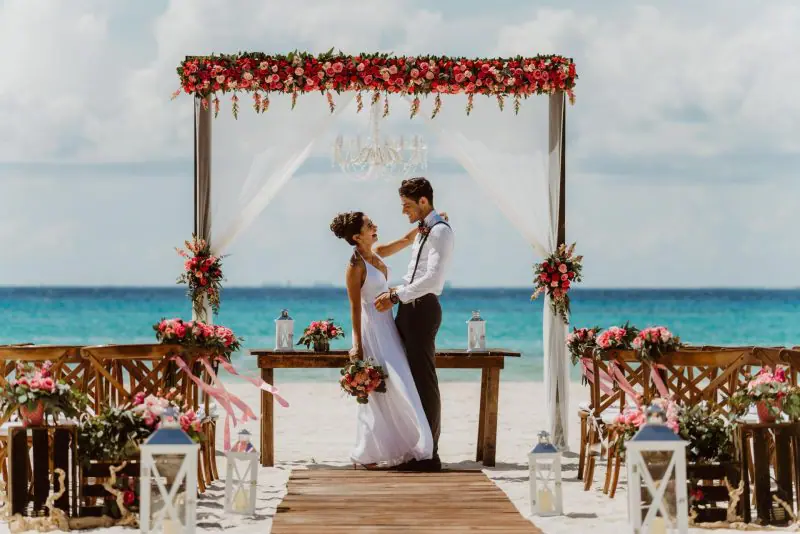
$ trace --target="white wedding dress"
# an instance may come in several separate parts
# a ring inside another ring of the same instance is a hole
[[[382,366],[387,375],[386,392],[370,394],[368,404],[358,404],[357,439],[351,457],[353,462],[364,465],[394,466],[412,460],[423,460],[432,458],[433,444],[432,435],[412,376],[403,345],[396,327],[391,310],[380,312],[374,307],[374,301],[377,296],[388,290],[388,282],[382,271],[365,261],[366,269],[366,278],[361,289],[361,336],[364,359]]]

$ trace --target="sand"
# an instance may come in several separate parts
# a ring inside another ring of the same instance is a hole
[[[198,532],[224,531],[231,533],[269,532],[273,515],[285,492],[285,485],[292,470],[324,467],[352,468],[347,460],[355,435],[355,402],[343,396],[335,383],[280,383],[280,372],[277,385],[291,406],[285,409],[276,405],[275,453],[277,465],[272,468],[260,468],[259,475],[257,513],[255,519],[223,514],[224,481],[218,481],[201,497],[198,507]],[[536,440],[537,432],[545,428],[545,396],[543,384],[538,382],[506,382],[501,384],[496,467],[482,469],[509,497],[522,514],[548,534],[591,532],[595,534],[619,534],[627,532],[626,493],[623,479],[614,500],[603,494],[601,488],[605,472],[602,464],[597,467],[592,491],[583,491],[583,482],[576,479],[579,436],[577,405],[588,397],[587,389],[574,382],[570,388],[570,442],[573,453],[566,455],[563,468],[564,516],[544,518],[531,516],[529,504],[527,454]],[[480,383],[450,383],[442,383],[443,419],[440,454],[445,466],[462,469],[483,468],[475,459]],[[254,409],[259,407],[259,392],[249,385],[235,385],[236,391]],[[112,528],[95,530],[99,533],[117,534],[131,530]],[[258,436],[258,422],[252,422],[245,427]],[[221,456],[218,462],[220,475],[224,477],[225,461]],[[728,533],[741,531],[722,529],[713,532]],[[690,529],[692,533],[709,532],[705,529]],[[0,534],[9,530],[2,524]],[[221,442],[221,428],[218,433]]]

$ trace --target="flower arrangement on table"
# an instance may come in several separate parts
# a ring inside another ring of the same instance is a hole
[[[152,326],[156,333],[156,338],[159,342],[167,344],[179,344],[207,350],[215,357],[229,361],[232,353],[239,350],[243,339],[236,336],[231,329],[220,325],[209,325],[199,321],[184,321],[178,317],[171,319],[164,319]]]
[[[596,346],[596,342],[597,334],[601,331],[600,327],[596,326],[591,328],[573,328],[573,330],[566,338],[566,344],[570,353],[572,364],[577,365],[580,360],[590,351],[594,350]]]
[[[601,354],[607,351],[614,350],[631,350],[633,347],[633,342],[639,332],[637,328],[627,322],[623,325],[619,326],[613,326],[598,334],[595,341],[596,347],[595,352]]]
[[[535,299],[544,292],[550,297],[550,303],[553,313],[560,315],[566,324],[570,310],[570,304],[569,291],[574,283],[581,281],[582,262],[583,256],[574,256],[575,243],[567,247],[563,244],[559,246],[556,252],[551,254],[542,262],[535,265],[535,290],[531,298]]]
[[[196,313],[203,313],[203,297],[207,298],[214,314],[219,312],[223,278],[221,258],[212,254],[209,245],[205,240],[199,239],[193,235],[191,241],[185,241],[186,250],[175,248],[184,259],[184,271],[177,279],[177,284],[188,284],[187,294],[191,300]]]
[[[341,371],[340,387],[350,395],[356,397],[358,404],[367,404],[369,395],[375,392],[386,393],[386,380],[388,377],[382,367],[359,359],[346,365]]]
[[[312,321],[304,330],[303,334],[296,345],[304,345],[308,348],[313,345],[314,351],[319,352],[327,352],[330,348],[330,340],[344,337],[344,332],[342,328],[334,323],[332,318],[322,321]]]
[[[681,345],[680,338],[674,335],[666,328],[662,326],[655,326],[646,328],[638,332],[632,342],[632,347],[637,353],[640,359],[644,361],[657,362],[664,353],[676,351]]]
[[[734,393],[730,399],[730,403],[736,415],[741,416],[746,414],[751,405],[756,405],[759,421],[766,423],[775,422],[781,412],[786,412],[793,419],[800,415],[800,392],[789,384],[782,368],[772,369],[768,367],[763,367],[756,376],[751,378],[745,388]]]
[[[86,395],[74,389],[63,381],[53,379],[51,372],[52,364],[48,360],[39,366],[18,362],[16,368],[16,378],[9,380],[0,390],[0,409],[6,421],[17,409],[24,426],[38,426],[47,423],[48,416],[55,420],[61,415],[70,418],[76,418],[84,411],[88,403],[88,399]]]

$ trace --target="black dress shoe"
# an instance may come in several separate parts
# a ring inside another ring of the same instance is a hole
[[[394,471],[412,472],[418,470],[417,465],[419,462],[414,459],[408,461],[398,465],[391,468],[390,469]]]
[[[438,472],[442,470],[442,465],[440,459],[438,457],[419,461],[416,463],[415,470],[421,472]]]

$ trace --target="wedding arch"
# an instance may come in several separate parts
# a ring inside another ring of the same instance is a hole
[[[232,113],[236,119],[241,111],[241,97],[249,94],[254,113],[266,113],[270,106],[270,95],[290,95],[292,110],[299,96],[318,91],[326,100],[332,118],[355,99],[360,112],[366,98],[373,107],[384,97],[383,117],[389,114],[389,95],[399,95],[409,102],[411,119],[421,113],[421,97],[433,98],[432,110],[427,121],[445,144],[454,158],[484,189],[540,256],[548,256],[565,242],[565,129],[566,99],[573,103],[577,76],[573,60],[559,55],[504,58],[476,58],[429,56],[404,57],[378,53],[347,55],[332,50],[318,55],[299,52],[282,55],[245,52],[229,55],[187,56],[176,69],[182,86],[172,96],[176,97],[182,92],[194,96],[194,233],[209,242],[213,252],[220,255],[239,234],[253,222],[279,190],[309,156],[319,133],[330,121],[298,136],[291,149],[283,150],[280,158],[261,170],[265,176],[247,180],[252,189],[243,198],[233,220],[221,231],[212,224],[211,210],[212,198],[211,154],[212,120],[220,112],[220,96],[230,95]],[[495,99],[501,112],[508,101],[517,115],[527,98],[537,95],[548,96],[547,152],[543,157],[543,173],[531,172],[531,180],[539,180],[542,194],[530,199],[530,207],[513,207],[504,196],[514,194],[492,186],[492,174],[507,172],[525,173],[529,164],[488,172],[473,157],[480,135],[469,138],[460,131],[445,132],[435,124],[442,105],[442,95],[459,95],[466,98],[465,113],[472,114],[476,95]],[[567,449],[568,393],[568,371],[565,338],[568,326],[552,309],[546,297],[544,304],[543,335],[544,363],[549,429],[554,443],[563,449]],[[531,223],[525,210],[538,208],[543,214],[539,223]],[[338,105],[334,97],[344,94],[345,105]]]

